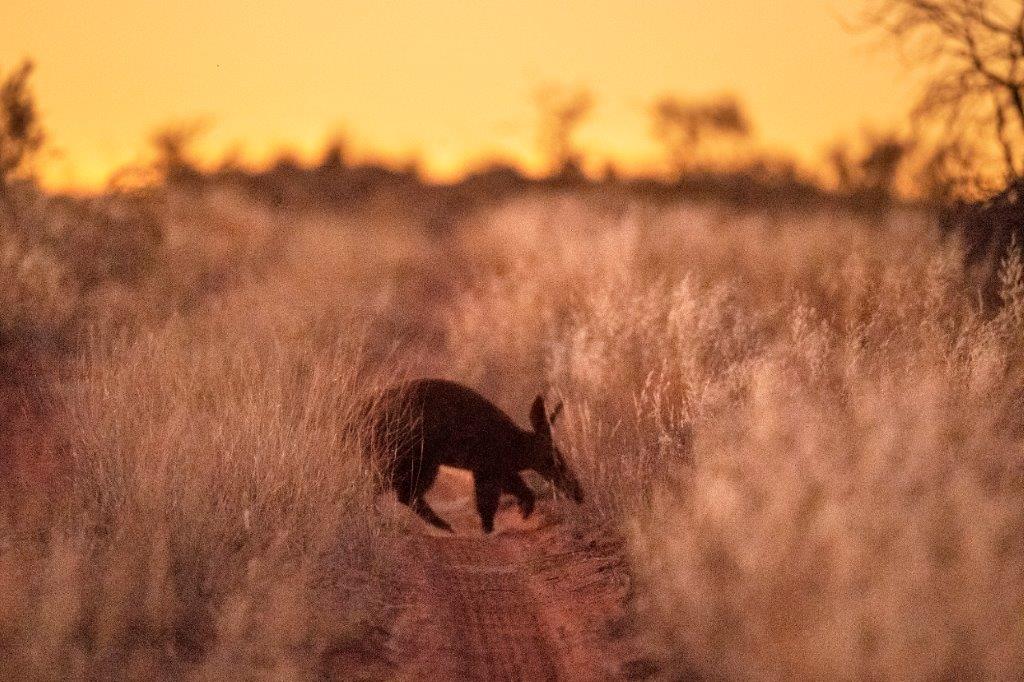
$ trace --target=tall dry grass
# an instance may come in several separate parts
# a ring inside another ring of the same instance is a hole
[[[362,403],[387,376],[364,362],[358,329],[323,346],[306,335],[310,328],[251,322],[266,311],[225,309],[201,318],[176,318],[140,334],[93,337],[65,367],[53,391],[67,462],[64,487],[53,510],[28,519],[11,508],[3,532],[6,547],[0,572],[5,674],[90,678],[126,675],[135,678],[190,675],[219,678],[242,672],[277,678],[316,676],[333,651],[362,646],[368,632],[379,625],[381,580],[389,549],[386,521],[373,511],[375,478],[364,452]]]
[[[373,509],[354,407],[401,366],[404,373],[448,376],[478,388],[520,420],[537,391],[558,394],[567,404],[556,438],[586,484],[589,504],[568,519],[627,534],[638,608],[653,652],[671,674],[710,677],[1015,677],[1024,673],[1024,525],[1021,399],[1024,268],[1012,257],[1002,268],[1003,307],[996,315],[981,311],[955,242],[943,242],[925,217],[894,213],[879,225],[836,213],[751,215],[708,206],[613,207],[569,196],[519,199],[470,216],[461,231],[431,239],[420,225],[390,223],[386,216],[263,212],[235,197],[215,195],[169,205],[159,264],[141,282],[85,289],[73,315],[75,348],[51,389],[69,476],[51,511],[8,509],[0,578],[8,607],[0,609],[0,638],[13,653],[8,669],[92,676],[118,670],[216,676],[233,665],[270,676],[307,677],[383,612],[368,586],[389,570],[389,520]],[[21,258],[14,259],[43,316],[61,318],[60,295]]]
[[[363,274],[340,266],[346,259],[372,269],[375,259],[400,257],[360,248],[356,234],[342,226],[323,236],[312,218],[296,225],[268,257],[278,226],[241,205],[212,198],[190,218],[167,214],[162,262],[134,285],[108,278],[88,287],[56,267],[43,269],[74,289],[67,306],[72,325],[39,312],[24,315],[65,351],[48,365],[56,367],[14,407],[50,421],[25,428],[22,441],[31,442],[34,426],[45,427],[56,462],[48,485],[19,474],[4,457],[0,527],[0,678],[234,678],[306,679],[386,663],[379,636],[392,603],[384,597],[394,550],[392,521],[374,507],[379,486],[365,437],[366,401],[401,374],[401,362],[381,330],[389,328],[387,310],[374,317]],[[11,259],[20,277],[1,288],[14,298],[28,283],[56,301],[62,294],[31,274],[32,250]],[[5,330],[12,336],[27,328],[6,309]],[[235,222],[242,234],[225,238],[226,224]],[[22,333],[23,351],[40,345]]]
[[[673,674],[718,678],[1016,678],[1024,672],[1024,430],[1021,425],[1024,282],[1019,257],[1010,255],[1002,266],[1003,308],[984,315],[960,264],[959,246],[942,242],[927,221],[897,215],[886,225],[869,225],[834,216],[718,219],[711,213],[684,209],[618,219],[527,205],[517,215],[549,225],[524,241],[513,221],[491,220],[467,245],[489,253],[506,237],[519,254],[469,290],[452,315],[452,355],[464,350],[464,372],[483,383],[491,372],[524,394],[523,384],[552,386],[570,404],[558,438],[585,480],[592,503],[587,513],[628,531],[641,617],[646,619],[652,650]]]

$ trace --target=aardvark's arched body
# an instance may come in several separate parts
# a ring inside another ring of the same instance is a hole
[[[529,516],[534,506],[534,495],[520,475],[521,470],[531,469],[548,479],[578,502],[582,501],[581,487],[552,440],[551,426],[559,410],[547,416],[541,395],[534,401],[530,414],[533,431],[523,430],[505,413],[477,392],[451,381],[424,378],[387,389],[376,404],[374,424],[375,447],[387,457],[385,476],[400,500],[431,524],[451,532],[450,526],[433,511],[422,497],[433,484],[441,464],[472,471],[477,509],[485,532],[491,532],[500,494],[504,491],[516,497],[524,517]]]

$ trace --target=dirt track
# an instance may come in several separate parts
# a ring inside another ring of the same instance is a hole
[[[397,680],[613,680],[639,668],[628,638],[620,634],[628,583],[614,547],[608,543],[573,535],[568,526],[557,522],[555,505],[541,503],[530,520],[521,520],[517,507],[503,507],[498,516],[494,536],[481,535],[467,482],[451,474],[436,485],[431,497],[436,510],[456,528],[456,535],[435,533],[423,524],[414,524],[408,539],[402,589],[405,605],[389,646]]]

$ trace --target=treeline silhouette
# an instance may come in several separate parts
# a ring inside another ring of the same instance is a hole
[[[1018,191],[1008,190],[989,203],[954,201],[955,177],[945,173],[944,156],[924,153],[915,139],[890,133],[868,133],[832,145],[822,171],[810,173],[789,158],[759,154],[750,142],[754,124],[740,102],[728,96],[696,100],[664,95],[651,108],[652,133],[663,143],[670,172],[657,176],[626,176],[610,165],[597,175],[584,172],[585,155],[576,142],[576,132],[595,102],[588,90],[551,87],[538,92],[539,144],[549,162],[545,175],[531,177],[514,165],[496,161],[447,184],[427,181],[414,162],[399,168],[383,162],[351,160],[343,140],[329,140],[318,160],[306,163],[285,154],[263,168],[246,167],[230,158],[212,168],[200,163],[194,147],[206,124],[196,121],[169,125],[153,133],[151,160],[115,173],[107,190],[85,197],[42,191],[32,173],[46,137],[31,87],[32,65],[27,62],[0,80],[0,365],[21,366],[21,358],[63,350],[99,314],[130,319],[129,310],[162,317],[200,305],[211,295],[272,266],[286,249],[297,215],[320,211],[353,216],[368,229],[413,230],[443,241],[469,226],[474,216],[514,198],[568,195],[608,208],[705,202],[733,211],[782,216],[796,212],[849,212],[882,224],[894,210],[936,213],[946,233],[967,235],[967,267],[987,269],[990,282],[1007,247],[1024,243]],[[259,233],[219,214],[214,199],[228,195],[259,211],[267,230]],[[123,300],[117,305],[103,299],[113,288]]]
[[[580,158],[572,155],[542,176],[529,175],[514,164],[498,161],[469,172],[454,182],[432,182],[413,164],[398,166],[382,161],[350,161],[330,144],[318,160],[306,164],[288,155],[256,169],[230,163],[208,170],[192,159],[160,160],[155,164],[163,170],[156,185],[192,193],[218,188],[241,192],[255,202],[277,208],[302,209],[360,210],[376,203],[387,203],[392,209],[421,216],[434,231],[441,232],[457,228],[458,223],[475,210],[518,196],[569,192],[622,203],[639,200],[661,204],[685,201],[712,202],[747,211],[802,211],[828,208],[876,215],[895,206],[933,206],[933,197],[903,197],[896,189],[895,176],[899,158],[894,158],[888,167],[880,168],[877,150],[871,149],[858,158],[847,152],[842,183],[836,184],[821,176],[801,171],[793,161],[773,157],[755,158],[729,168],[697,164],[672,175],[623,175],[611,164],[595,177],[584,172]]]
[[[186,191],[223,186],[244,192],[255,201],[281,207],[319,206],[340,209],[363,206],[382,197],[399,198],[408,208],[426,214],[430,223],[440,231],[453,226],[469,210],[520,194],[568,191],[599,194],[605,198],[640,199],[657,202],[704,201],[723,203],[741,210],[802,210],[831,206],[842,210],[879,212],[895,205],[933,204],[952,195],[950,184],[927,175],[931,169],[916,152],[914,141],[896,134],[866,130],[830,145],[819,170],[806,170],[792,157],[759,151],[753,139],[754,126],[742,103],[731,95],[695,100],[666,95],[653,101],[650,111],[652,134],[663,148],[666,171],[643,175],[621,173],[613,162],[606,162],[600,172],[585,172],[586,154],[575,141],[577,131],[593,108],[595,99],[587,90],[548,86],[538,91],[538,147],[546,163],[543,175],[527,174],[516,164],[498,159],[473,169],[454,182],[436,183],[426,178],[415,161],[399,166],[389,162],[350,159],[344,140],[329,140],[317,160],[304,162],[286,153],[262,167],[246,167],[230,155],[217,165],[201,163],[195,149],[203,127],[192,120],[169,125],[152,135],[153,157],[148,165],[128,167],[113,176],[112,186],[165,185]]]

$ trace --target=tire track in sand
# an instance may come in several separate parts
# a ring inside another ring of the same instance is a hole
[[[463,537],[446,538],[422,535],[411,539],[412,556],[423,569],[419,597],[426,620],[421,630],[424,648],[411,667],[409,679],[534,680],[565,680],[565,671],[559,671],[559,659],[545,626],[533,608],[533,599],[527,580],[503,543]]]
[[[623,663],[637,653],[628,638],[614,636],[615,624],[624,621],[628,581],[617,551],[608,543],[573,535],[568,526],[553,522],[553,509],[546,503],[539,504],[535,517],[523,522],[514,508],[500,511],[495,535],[481,536],[467,497],[466,504],[448,502],[446,516],[460,534],[436,534],[417,524],[407,537],[401,594],[405,606],[393,632],[389,650],[398,680],[597,680],[622,678]]]

